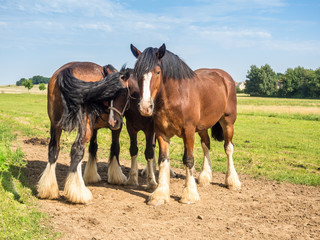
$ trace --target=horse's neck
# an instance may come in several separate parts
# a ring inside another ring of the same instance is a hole
[[[179,102],[182,96],[182,92],[187,93],[187,87],[185,84],[175,80],[168,80],[167,79],[166,84],[162,84],[161,89],[159,95],[160,102],[164,103],[162,104],[161,104],[163,108],[167,109],[171,106],[173,102]]]

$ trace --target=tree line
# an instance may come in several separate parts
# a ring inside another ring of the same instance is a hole
[[[17,86],[23,86],[23,82],[28,81],[26,80],[31,80],[32,84],[34,85],[44,83],[42,84],[47,84],[49,82],[50,78],[37,75],[38,76],[34,76],[31,78],[30,79],[22,78],[18,81],[16,83]]]
[[[251,66],[246,77],[246,80],[244,92],[249,94],[252,96],[271,96],[276,97],[299,98],[320,98],[320,68],[314,70],[310,69],[306,69],[300,66],[295,68],[288,68],[285,73],[275,73],[271,67],[267,64],[259,68],[254,65]]]

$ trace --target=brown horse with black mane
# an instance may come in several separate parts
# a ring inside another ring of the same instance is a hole
[[[131,44],[131,50],[134,56],[138,59],[134,68],[134,77],[137,78],[140,91],[140,113],[145,116],[152,116],[154,121],[154,128],[159,145],[159,175],[158,188],[149,196],[148,204],[155,205],[163,204],[169,201],[170,197],[169,182],[170,171],[169,154],[169,148],[170,138],[176,135],[184,140],[184,149],[183,162],[186,168],[186,180],[180,203],[194,203],[200,199],[193,173],[194,160],[193,153],[195,131],[200,135],[204,156],[203,167],[199,177],[199,184],[208,185],[212,179],[212,171],[209,153],[210,147],[210,140],[207,129],[211,128],[213,137],[220,141],[225,140],[224,146],[228,161],[225,184],[231,189],[240,189],[241,185],[233,163],[233,145],[232,140],[237,112],[236,105],[236,95],[235,84],[231,76],[223,70],[215,69],[201,69],[193,71],[177,56],[166,49],[164,43],[159,49],[150,47],[141,52]]]
[[[48,155],[49,161],[38,183],[38,197],[43,198],[55,199],[59,197],[59,191],[55,173],[56,161],[58,157],[60,148],[60,137],[63,129],[69,132],[77,128],[78,133],[75,141],[72,146],[70,155],[71,161],[68,176],[65,183],[64,194],[67,200],[74,203],[87,203],[92,199],[92,195],[89,189],[84,184],[89,183],[97,182],[101,179],[97,171],[96,163],[97,141],[96,142],[98,128],[109,127],[112,131],[112,135],[118,136],[121,130],[123,114],[128,104],[126,83],[129,76],[124,68],[119,73],[115,73],[114,68],[110,65],[103,67],[91,62],[71,62],[63,66],[56,71],[51,78],[48,85],[47,109],[51,124],[50,133],[51,137],[48,149]],[[81,163],[86,145],[90,140],[89,153],[89,159],[84,172],[84,176],[82,179]],[[118,161],[108,168],[113,170],[109,175],[109,179],[117,178],[117,174],[121,170]],[[110,160],[114,155],[118,159],[119,153],[119,147],[117,142],[112,142]]]

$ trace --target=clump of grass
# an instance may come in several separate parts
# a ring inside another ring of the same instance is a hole
[[[26,163],[23,159],[24,155],[20,148],[11,151],[10,145],[11,141],[15,140],[15,136],[6,124],[0,123],[0,230],[0,239],[53,239],[56,234],[52,233],[48,218],[45,214],[40,212],[35,205],[36,199],[33,195],[30,187],[24,176],[24,172]]]

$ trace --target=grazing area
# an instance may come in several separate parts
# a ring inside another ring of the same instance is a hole
[[[181,139],[175,137],[171,139],[170,152],[170,162],[177,174],[176,178],[171,178],[170,203],[164,206],[154,207],[146,205],[145,201],[150,192],[145,190],[146,179],[139,177],[140,186],[136,188],[107,184],[108,157],[110,152],[111,136],[110,130],[102,129],[98,131],[98,171],[102,179],[100,183],[88,186],[95,200],[87,205],[70,204],[62,196],[57,200],[36,200],[35,186],[48,161],[47,151],[50,125],[46,110],[46,95],[30,94],[0,94],[0,127],[1,153],[0,157],[1,185],[1,212],[2,216],[0,238],[12,239],[16,236],[23,236],[27,239],[61,238],[66,239],[199,239],[317,239],[320,235],[320,187],[320,151],[319,147],[320,135],[320,100],[281,99],[275,98],[257,98],[238,95],[238,114],[233,141],[235,145],[234,152],[234,163],[242,184],[242,191],[230,191],[224,187],[224,174],[226,170],[226,158],[222,142],[211,141],[211,156],[213,172],[213,183],[206,187],[198,187],[200,201],[193,205],[187,206],[177,202],[182,192],[185,175],[182,168],[183,144]],[[62,194],[64,182],[68,172],[70,147],[76,136],[76,132],[62,134],[60,155],[57,164],[57,175],[60,193]],[[128,177],[130,164],[129,137],[124,126],[120,139],[120,160],[124,172]],[[202,164],[203,155],[199,137],[197,135],[194,150],[195,164],[197,177]],[[144,133],[138,133],[139,154],[138,158],[140,171],[145,165],[144,150],[145,146]],[[22,223],[13,228],[13,222]],[[88,158],[87,153],[84,158],[84,165]],[[14,207],[7,207],[10,201]]]

